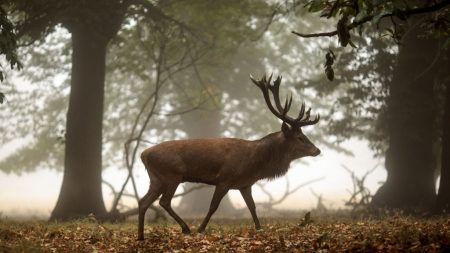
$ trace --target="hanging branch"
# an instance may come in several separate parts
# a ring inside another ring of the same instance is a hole
[[[444,0],[440,2],[430,6],[411,9],[403,10],[397,9],[392,12],[379,15],[369,15],[361,19],[357,20],[355,19],[353,22],[346,26],[346,31],[349,31],[375,19],[380,20],[387,17],[399,17],[402,19],[404,19],[414,15],[429,13],[441,10],[450,4],[450,0]],[[328,32],[316,33],[304,34],[306,33],[301,33],[294,31],[290,32],[300,37],[306,38],[317,37],[330,37],[338,35],[340,31],[338,29],[333,31]]]

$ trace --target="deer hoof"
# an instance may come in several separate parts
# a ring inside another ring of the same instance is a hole
[[[199,233],[203,233],[205,230],[205,228],[199,227],[197,231]]]
[[[143,241],[144,239],[144,237],[142,236],[138,236],[137,240],[135,241]]]
[[[187,228],[182,228],[182,233],[185,234],[190,234],[191,233],[190,229],[186,227]]]

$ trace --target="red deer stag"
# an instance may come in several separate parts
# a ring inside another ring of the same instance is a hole
[[[143,151],[141,158],[149,175],[151,183],[148,192],[139,202],[138,240],[144,240],[144,218],[146,211],[153,202],[162,194],[159,203],[181,227],[183,233],[190,233],[189,227],[174,211],[171,206],[171,200],[179,184],[185,182],[203,183],[216,186],[211,202],[209,211],[197,231],[203,232],[211,217],[218,207],[221,200],[230,189],[239,189],[251,214],[256,228],[260,230],[261,226],[256,214],[255,205],[251,192],[252,185],[258,180],[279,177],[287,172],[291,161],[306,156],[316,156],[320,154],[320,150],[302,133],[301,127],[316,124],[320,118],[318,114],[314,120],[310,120],[310,108],[305,113],[305,106],[303,102],[297,119],[287,115],[292,103],[292,96],[284,102],[284,106],[280,103],[279,92],[281,77],[279,77],[271,84],[272,75],[267,80],[265,76],[260,80],[251,79],[262,91],[267,106],[274,115],[283,121],[281,131],[272,133],[258,140],[253,141],[231,138],[194,139],[167,141],[149,148]],[[275,106],[271,102],[269,90],[272,94]]]

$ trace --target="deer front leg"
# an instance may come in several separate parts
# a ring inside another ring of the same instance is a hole
[[[255,228],[258,230],[261,229],[261,226],[258,218],[256,214],[256,207],[254,201],[252,197],[251,188],[251,186],[248,187],[240,189],[241,194],[251,214],[255,224]]]
[[[217,209],[220,203],[221,199],[225,196],[229,189],[222,186],[216,186],[214,194],[211,202],[209,211],[208,212],[202,223],[198,229],[198,232],[201,233],[204,231],[210,219],[213,214]]]

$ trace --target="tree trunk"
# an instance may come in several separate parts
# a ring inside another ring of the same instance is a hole
[[[189,138],[198,138],[219,137],[221,133],[221,127],[220,122],[221,118],[221,114],[219,110],[213,111],[198,110],[182,116],[183,120],[182,121],[184,124],[182,128],[188,134]],[[194,191],[195,192],[190,193],[182,198],[180,203],[176,209],[185,216],[198,217],[203,217],[208,211],[215,187],[205,185],[205,187]],[[235,210],[227,194],[222,200],[214,216],[218,216],[231,213]],[[193,187],[199,186],[199,184],[188,183],[184,184],[187,190]]]
[[[439,211],[443,211],[447,212],[450,211],[450,76],[446,70],[445,77],[446,85],[445,107],[444,110],[442,136],[442,149],[441,160],[442,158],[441,169],[440,182],[438,195],[437,202],[437,207]],[[450,49],[447,49],[447,64],[443,65],[448,69],[450,68]]]
[[[437,41],[431,38],[418,37],[418,29],[416,28],[408,32],[402,43],[398,57],[398,64],[393,74],[389,97],[387,101],[388,111],[389,150],[387,150],[385,163],[387,171],[387,182],[378,190],[373,199],[373,204],[379,207],[396,208],[407,210],[427,209],[432,207],[435,199],[434,162],[436,158],[433,152],[433,144],[436,140],[436,129],[435,122],[437,113],[434,98],[435,75],[437,66],[434,61],[438,50]]]
[[[61,190],[55,207],[51,215],[51,220],[66,220],[85,216],[92,213],[97,216],[102,216],[106,214],[102,193],[102,129],[106,49],[108,41],[103,37],[86,29],[72,29],[72,44],[73,48],[72,59],[71,88],[67,118],[65,151],[64,174]]]

